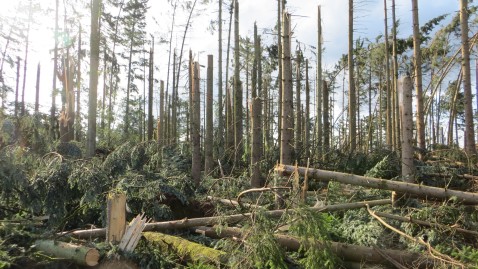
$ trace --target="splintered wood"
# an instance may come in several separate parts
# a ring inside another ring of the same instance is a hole
[[[112,193],[108,195],[107,202],[107,242],[118,243],[121,239],[125,231],[126,221],[126,195],[119,193]]]
[[[140,215],[139,214],[131,221],[126,229],[126,231],[119,245],[119,248],[125,252],[133,252],[138,243],[141,237],[141,235],[148,222],[149,222],[145,216],[144,218],[144,213]]]

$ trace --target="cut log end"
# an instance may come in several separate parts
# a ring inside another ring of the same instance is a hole
[[[85,258],[85,262],[87,266],[96,266],[98,263],[100,256],[100,254],[98,250],[96,249],[91,249],[86,253]]]

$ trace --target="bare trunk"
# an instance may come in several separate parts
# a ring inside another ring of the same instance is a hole
[[[149,85],[148,90],[149,88],[148,97],[148,112],[147,137],[149,141],[153,139],[153,123],[154,119],[153,114],[153,101],[154,79],[154,39],[153,37],[150,51],[149,70]]]
[[[14,108],[14,116],[17,117],[18,115],[19,104],[18,103],[19,88],[20,74],[20,57],[17,56],[17,64],[16,81],[15,99]]]
[[[323,138],[324,153],[328,153],[330,149],[330,136],[331,132],[330,131],[329,110],[329,90],[326,81],[323,81],[323,88],[322,86],[323,92],[323,108],[324,106],[323,115],[323,123],[324,127],[323,134]]]
[[[80,24],[79,28],[78,37],[78,51],[77,64],[77,68],[76,87],[77,85],[76,94],[76,111],[75,116],[76,114],[75,127],[75,140],[80,142],[81,138],[81,57],[82,53],[81,52],[81,45],[82,39],[81,37],[82,27]],[[111,92],[111,88],[110,86],[110,90]]]
[[[305,157],[308,159],[310,156],[310,125],[309,127],[310,121],[310,94],[309,75],[308,71],[309,67],[309,62],[307,58],[306,60],[306,68],[305,66],[306,71],[305,94],[306,95],[305,100],[305,115],[304,130],[305,134],[304,137],[304,141]]]
[[[295,142],[294,146],[295,150],[295,157],[298,162],[301,158],[302,146],[302,125],[301,121],[302,117],[301,108],[301,70],[300,72],[301,64],[301,60],[302,54],[300,50],[296,54],[297,59],[296,66],[296,112],[295,117],[296,115],[295,122]]]
[[[165,103],[164,96],[164,82],[162,79],[160,82],[160,100],[159,98],[160,106],[160,113],[157,120],[158,124],[157,129],[157,138],[158,144],[160,147],[164,146],[164,126],[165,119],[164,121],[165,116],[164,103]]]
[[[393,148],[392,147],[392,127],[393,123],[392,116],[392,96],[391,96],[393,92],[391,88],[390,81],[390,67],[388,33],[388,27],[387,0],[384,0],[384,12],[385,20],[384,18],[385,30],[385,59],[386,63],[385,67],[386,75],[385,79],[386,95],[386,144],[389,149]],[[395,43],[394,46],[395,48]]]
[[[423,97],[422,80],[422,71],[421,67],[422,63],[420,45],[421,43],[420,38],[419,27],[418,0],[412,0],[413,24],[413,34],[414,56],[415,78],[417,101],[417,111],[416,115],[417,133],[417,137],[418,147],[424,151],[426,147],[425,140],[425,132],[424,109]],[[423,157],[421,153],[420,152],[419,157],[421,160]]]
[[[349,128],[350,150],[355,152],[356,146],[356,134],[357,136],[356,129],[356,104],[357,100],[354,79],[354,74],[353,45],[353,0],[349,0],[349,15],[348,38],[348,69],[349,73],[348,77],[349,89]]]
[[[200,67],[198,62],[194,62],[193,67],[192,78],[193,82],[193,86],[191,90],[192,94],[192,101],[191,108],[192,106],[191,125],[191,131],[192,153],[192,161],[191,176],[197,187],[200,183],[201,169],[201,163],[200,140],[200,82],[199,71]]]
[[[257,34],[257,25],[254,23],[254,62],[252,72],[252,112],[251,110],[252,118],[252,128],[251,167],[251,187],[262,187],[264,183],[261,176],[260,164],[262,157],[263,146],[262,141],[262,120],[261,116],[262,106],[261,99],[256,92],[261,89],[261,75],[259,71],[261,62],[260,59],[261,55],[260,50],[261,45],[260,38]]]
[[[477,151],[476,150],[474,132],[473,111],[472,104],[471,81],[470,68],[469,42],[468,35],[468,14],[467,7],[468,5],[467,0],[460,0],[460,17],[461,31],[462,53],[462,59],[463,81],[464,88],[465,110],[465,150],[468,154],[472,155],[476,155]]]
[[[99,61],[100,33],[99,24],[100,12],[100,4],[101,0],[93,0],[92,4],[91,15],[91,23],[90,46],[90,76],[89,99],[88,122],[87,152],[87,155],[91,157],[94,156],[96,147],[96,124],[97,102],[98,71]]]
[[[218,108],[217,115],[218,119],[217,142],[217,158],[221,160],[224,156],[224,121],[223,114],[224,110],[223,105],[223,84],[222,55],[222,7],[223,1],[219,0],[219,8],[218,31],[218,91],[217,96]]]
[[[39,101],[40,83],[40,64],[39,62],[37,68],[36,85],[35,103],[35,114],[39,113]]]
[[[282,82],[283,84],[283,68],[282,57],[283,52],[282,43],[283,36],[282,35],[282,23],[281,19],[283,11],[281,7],[281,0],[277,0],[278,5],[277,24],[278,32],[277,36],[278,50],[278,79],[277,77],[278,85],[278,102],[277,100],[278,106],[278,136],[279,146],[282,142],[282,110],[283,88]]]
[[[32,5],[32,0],[30,0],[29,3],[29,13],[27,30],[26,35],[25,51],[24,62],[23,78],[22,93],[21,111],[21,115],[24,116],[25,114],[25,90],[26,86],[27,68],[28,59],[29,43],[29,39],[30,29],[32,18],[32,10],[33,12]]]
[[[130,121],[129,119],[130,115],[130,101],[131,81],[132,64],[133,48],[133,40],[134,36],[132,35],[130,38],[129,56],[128,61],[128,70],[126,92],[126,106],[124,124],[124,131],[125,135],[128,135],[129,131],[129,127]],[[133,24],[132,29],[132,33],[134,33],[135,25],[136,24]]]
[[[317,24],[318,22],[317,29],[318,33],[317,38],[318,38],[317,43],[317,68],[316,73],[317,71],[316,94],[316,128],[317,136],[316,141],[317,139],[317,151],[319,159],[322,157],[323,137],[322,112],[322,97],[323,93],[322,84],[323,86],[322,79],[322,37],[321,14],[321,7],[319,4],[318,9],[318,19]],[[324,109],[328,109],[325,106]]]
[[[214,141],[213,136],[213,55],[208,55],[207,74],[207,81],[206,104],[206,124],[205,128],[206,136],[204,141],[205,163],[205,173],[206,175],[210,174],[213,169],[214,162],[213,161],[213,146]]]
[[[281,138],[282,138],[280,148],[280,164],[292,164],[294,153],[293,143],[294,139],[294,120],[293,97],[292,72],[291,65],[290,27],[291,23],[289,13],[284,12],[283,17],[283,31],[282,35],[283,51],[282,59],[283,71],[282,77],[283,81],[282,90],[283,88],[282,101],[282,129],[279,131],[282,133]]]
[[[240,80],[240,51],[239,38],[240,40],[239,31],[239,1],[235,0],[234,17],[234,35],[235,45],[234,52],[234,131],[234,151],[235,149],[234,163],[239,164],[243,154],[244,143],[243,145],[243,107],[242,102],[243,96],[242,87],[242,83]]]

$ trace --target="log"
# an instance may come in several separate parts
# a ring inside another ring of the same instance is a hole
[[[220,264],[225,264],[227,261],[227,253],[222,251],[207,247],[197,243],[188,241],[188,240],[178,237],[160,233],[158,232],[147,232],[143,234],[145,240],[164,251],[173,251],[184,261],[203,262],[207,263]]]
[[[59,258],[71,260],[75,262],[80,265],[90,266],[94,266],[98,264],[99,259],[100,255],[97,249],[74,244],[57,241],[49,240],[36,240],[35,245],[36,249],[46,254]]]
[[[337,242],[327,242],[332,252],[344,261],[359,262],[363,262],[377,264],[390,264],[379,252],[377,252],[374,248]],[[396,261],[405,264],[410,268],[425,267],[432,264],[433,258],[429,256],[417,253],[390,249],[381,249],[380,251]],[[219,238],[230,237],[241,238],[243,234],[242,230],[238,228],[224,228],[218,229],[214,227],[197,227],[196,232],[212,238]],[[291,251],[298,251],[300,248],[300,240],[292,236],[275,234],[275,237],[279,245]],[[220,235],[216,232],[220,230]]]
[[[443,188],[433,187],[410,183],[380,179],[344,173],[309,168],[308,175],[309,178],[323,181],[328,181],[333,180],[341,183],[362,186],[371,188],[387,190],[410,194],[416,197],[427,199],[436,199],[445,200],[456,196],[456,200],[464,204],[474,205],[478,205],[478,194],[474,193],[460,191]],[[277,165],[275,171],[283,175],[292,175],[297,168],[300,175],[305,175],[307,168],[288,165]]]
[[[231,224],[239,222],[252,217],[254,215],[250,213],[243,214],[238,214],[226,216],[222,216],[197,218],[169,221],[150,223],[146,224],[144,231],[162,231],[172,229],[185,229],[200,226],[204,226],[215,225],[221,223],[226,223]],[[386,205],[391,203],[391,199],[385,199],[381,200],[378,200],[330,205],[319,207],[312,207],[309,209],[320,212],[330,212],[362,208],[368,204],[370,206]],[[79,230],[61,233],[58,235],[70,235],[77,238],[84,239],[100,237],[105,236],[105,228],[96,228],[98,229]],[[263,212],[270,217],[281,217],[288,210],[273,210],[269,211]]]
[[[378,216],[403,222],[407,222],[419,225],[438,229],[452,233],[457,232],[471,235],[477,237],[478,237],[478,232],[464,229],[462,228],[454,227],[437,223],[419,220],[418,219],[414,219],[410,217],[405,217],[391,214],[382,212],[375,212],[377,211],[373,212]]]

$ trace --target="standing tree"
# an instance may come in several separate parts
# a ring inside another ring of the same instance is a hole
[[[88,120],[87,150],[87,155],[90,157],[94,156],[96,147],[96,124],[97,102],[98,73],[100,45],[100,31],[99,27],[100,9],[101,0],[93,0],[91,10],[91,22],[90,45],[90,76]]]
[[[296,52],[296,102],[295,135],[295,140],[294,149],[295,147],[296,160],[300,160],[300,156],[302,145],[302,141],[301,137],[302,133],[302,128],[301,98],[301,67],[302,53],[300,49]]]
[[[461,34],[461,39],[462,45],[461,49],[462,55],[462,63],[463,83],[464,87],[465,107],[465,150],[468,154],[472,155],[476,155],[476,149],[474,133],[473,113],[472,104],[471,82],[470,67],[470,59],[469,50],[470,50],[468,34],[468,12],[467,7],[468,5],[467,0],[460,0],[460,12]]]
[[[291,23],[289,13],[284,12],[283,16],[282,39],[283,50],[282,59],[283,70],[282,79],[282,87],[283,91],[282,96],[282,127],[281,131],[280,158],[280,164],[292,164],[294,153],[293,143],[294,139],[294,120],[293,97],[292,72],[291,61],[291,48],[290,43],[291,35],[291,31],[290,27]]]
[[[218,118],[217,143],[217,158],[219,159],[223,158],[224,152],[224,125],[223,110],[224,112],[223,105],[223,94],[222,61],[222,23],[223,25],[222,18],[222,0],[219,0],[218,36],[218,94],[217,92],[218,97],[217,99],[218,105],[217,118]]]
[[[423,150],[426,148],[425,141],[425,132],[424,109],[423,95],[422,82],[422,61],[420,45],[421,42],[419,29],[418,0],[412,0],[413,24],[413,38],[414,56],[415,78],[417,101],[417,110],[416,117],[417,133],[417,137],[418,147]],[[419,154],[421,160],[423,158],[422,154]]]
[[[55,28],[54,33],[55,39],[54,54],[53,59],[54,61],[53,72],[52,101],[50,113],[50,135],[54,140],[55,136],[55,134],[56,116],[55,118],[56,110],[56,91],[57,93],[56,84],[57,80],[56,79],[56,74],[58,66],[58,33],[59,35],[58,26],[58,20],[59,4],[59,0],[55,0]],[[98,43],[99,45],[99,40]]]
[[[252,129],[251,158],[251,187],[262,187],[263,183],[261,178],[260,167],[260,162],[262,158],[262,152],[263,148],[262,139],[262,121],[261,116],[262,106],[261,99],[258,95],[258,90],[260,90],[261,81],[260,60],[261,56],[260,47],[261,45],[260,38],[257,34],[257,25],[254,23],[254,58],[252,72],[252,107],[251,111],[252,123],[251,129]]]
[[[240,80],[240,47],[239,42],[240,38],[239,33],[239,4],[238,0],[235,0],[234,17],[234,39],[235,43],[234,54],[234,131],[234,140],[235,152],[234,161],[236,164],[239,163],[243,153],[243,146],[243,108],[242,101],[243,97],[242,88],[242,84]]]
[[[316,94],[316,118],[317,148],[319,159],[322,154],[322,138],[323,134],[322,127],[323,129],[322,122],[322,91],[323,93],[322,84],[322,38],[321,15],[321,7],[319,4],[318,8],[317,35],[318,40],[317,41],[317,68],[316,73],[317,71]]]
[[[201,170],[201,164],[200,141],[200,84],[199,69],[200,67],[198,62],[194,62],[192,65],[192,81],[193,81],[191,90],[192,96],[192,103],[189,105],[192,107],[191,124],[191,131],[192,153],[192,160],[191,177],[196,186],[199,186],[200,182]]]
[[[356,104],[357,102],[355,85],[354,78],[354,68],[353,49],[354,51],[353,44],[353,0],[349,0],[349,10],[348,41],[348,69],[349,73],[348,77],[349,89],[349,96],[348,100],[349,104],[349,125],[350,147],[350,151],[355,151],[356,147],[356,133],[357,135],[356,126]]]
[[[153,119],[154,121],[153,112],[153,99],[154,77],[154,38],[152,38],[149,61],[149,72],[148,103],[148,113],[147,136],[148,140],[152,140],[153,138]]]
[[[205,175],[209,174],[213,169],[213,55],[208,55],[207,74],[207,80],[206,103],[206,136],[204,142],[205,164]]]

